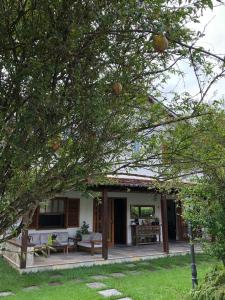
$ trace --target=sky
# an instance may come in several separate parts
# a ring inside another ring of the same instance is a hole
[[[217,54],[222,54],[225,58],[225,5],[217,7],[213,8],[213,11],[209,9],[204,12],[203,16],[199,19],[200,23],[189,24],[192,29],[203,31],[205,27],[205,36],[199,41],[198,45],[204,47],[205,49]],[[178,78],[171,78],[166,87],[165,88],[165,93],[173,90],[178,91],[176,92],[187,90],[193,93],[197,88],[195,77],[192,72],[186,64],[183,63],[178,66],[185,72],[186,76],[184,81],[182,80],[178,81]],[[206,101],[210,102],[217,99],[225,98],[225,79],[221,79],[217,84],[215,84],[206,97]]]

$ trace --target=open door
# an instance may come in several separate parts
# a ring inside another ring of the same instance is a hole
[[[93,204],[93,231],[96,232],[101,232],[102,234],[102,219],[103,211],[102,213],[103,207],[102,202],[99,203],[96,199],[94,199]],[[114,245],[114,199],[110,199],[109,197],[108,202],[108,213],[109,219],[108,224],[109,228],[108,235],[108,247],[113,247]]]
[[[168,237],[170,241],[176,241],[176,234],[177,236],[176,227],[176,204],[174,200],[167,200],[167,210],[168,228]]]
[[[119,246],[120,245],[122,246],[127,244],[127,200],[124,198],[115,198],[114,201],[114,243]]]

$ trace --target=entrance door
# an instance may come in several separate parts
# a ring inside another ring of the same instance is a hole
[[[167,200],[167,209],[168,227],[168,236],[169,240],[175,241],[176,239],[176,204],[174,200]]]
[[[102,213],[103,207],[102,202],[99,202],[95,199],[93,202],[93,231],[102,233],[102,219],[103,211]],[[108,223],[109,228],[108,235],[108,246],[111,247],[114,245],[114,202],[113,200],[115,199],[108,199],[108,214],[109,218]]]
[[[127,235],[126,237],[127,230],[126,226],[127,220],[126,215],[127,217],[127,203],[126,199],[119,199],[115,198],[114,201],[114,240],[115,244],[122,245],[126,245],[127,241]]]

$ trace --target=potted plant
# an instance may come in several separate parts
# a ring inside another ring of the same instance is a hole
[[[76,239],[79,240],[86,239],[85,236],[87,237],[88,234],[89,236],[89,224],[87,224],[84,220],[83,223],[79,230],[77,230],[76,235]]]
[[[52,234],[51,239],[52,237],[52,242],[55,242],[57,238],[57,235],[56,234]]]

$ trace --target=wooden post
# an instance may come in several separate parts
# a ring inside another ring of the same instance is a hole
[[[167,209],[167,202],[165,194],[161,194],[161,210],[162,228],[162,235],[163,247],[163,251],[167,254],[169,253],[169,249],[168,234],[168,226]]]
[[[21,252],[20,265],[20,269],[24,269],[26,268],[27,252],[28,235],[28,230],[24,228],[23,227],[21,234],[22,232],[21,241]]]
[[[182,241],[183,239],[182,221],[182,216],[181,216],[182,214],[181,201],[178,201],[177,205],[176,206],[176,224],[178,241]]]
[[[109,221],[108,214],[108,200],[107,191],[105,187],[102,192],[102,202],[103,206],[102,213],[103,214],[102,219],[102,256],[106,261],[108,258],[108,225]]]

